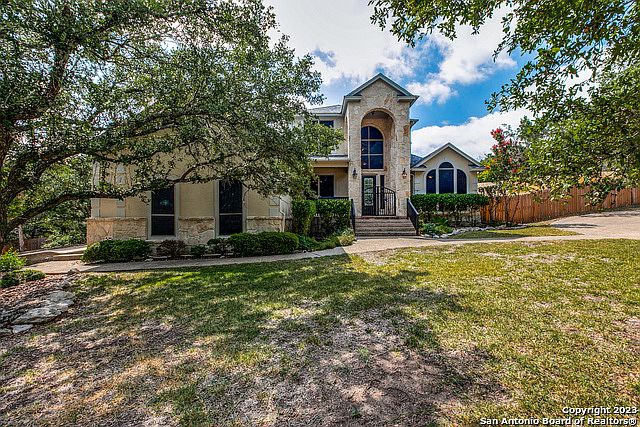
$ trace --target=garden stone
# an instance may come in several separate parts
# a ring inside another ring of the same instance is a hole
[[[44,323],[49,321],[60,315],[62,311],[55,307],[51,306],[44,306],[31,309],[17,318],[12,321],[14,325],[37,324]]]
[[[72,304],[75,296],[74,293],[65,291],[54,291],[45,296],[45,300],[46,300],[52,303],[65,302],[69,302],[71,303],[66,305]]]
[[[16,334],[27,331],[33,327],[33,324],[22,324],[20,325],[16,325],[12,327],[12,333],[15,334]]]
[[[5,336],[13,334],[12,329],[4,328],[0,328],[0,336]]]

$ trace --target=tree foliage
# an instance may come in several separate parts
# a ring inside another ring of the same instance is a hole
[[[435,31],[451,39],[455,38],[460,25],[471,26],[475,31],[496,14],[504,14],[502,20],[503,38],[495,52],[522,55],[527,61],[515,78],[492,96],[489,107],[507,110],[526,106],[537,113],[542,112],[561,116],[573,99],[578,98],[585,84],[598,73],[627,67],[636,63],[640,57],[640,11],[635,0],[495,0],[491,1],[477,0],[452,1],[444,0],[370,0],[369,4],[373,6],[373,21],[384,27],[388,26],[401,39],[413,44],[419,39]],[[577,80],[577,84],[566,84]]]
[[[327,153],[340,139],[339,133],[308,121],[304,103],[319,103],[320,75],[311,71],[311,57],[296,58],[285,37],[272,41],[267,33],[275,26],[274,14],[258,0],[15,0],[0,2],[0,228],[0,242],[13,228],[65,202],[92,197],[124,197],[177,182],[201,182],[213,179],[239,179],[264,194],[293,191],[307,185],[310,153]],[[73,162],[94,161],[102,180],[86,180],[86,170],[73,168]],[[298,116],[304,118],[300,126],[291,126]]]
[[[577,104],[564,120],[547,120],[543,118],[530,123],[524,123],[519,130],[521,138],[528,141],[527,160],[531,184],[536,187],[551,189],[553,196],[561,196],[573,187],[589,187],[593,203],[600,202],[613,190],[640,185],[640,67],[635,66],[618,73],[606,73],[589,92],[589,99]]]

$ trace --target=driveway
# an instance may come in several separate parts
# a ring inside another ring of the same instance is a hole
[[[616,211],[610,211],[563,218],[554,221],[550,224],[555,227],[572,231],[579,233],[589,238],[613,238],[640,239],[640,208],[635,208]]]
[[[465,244],[519,241],[545,241],[599,239],[610,238],[640,239],[640,208],[605,212],[564,218],[551,222],[552,226],[573,231],[581,234],[566,236],[554,236],[488,239],[438,239],[419,237],[359,238],[352,246],[340,247],[323,251],[259,257],[159,261],[85,265],[78,261],[51,261],[29,266],[49,274],[63,274],[74,268],[82,272],[116,272],[210,266],[281,261],[345,254],[355,254],[402,248],[460,244]]]

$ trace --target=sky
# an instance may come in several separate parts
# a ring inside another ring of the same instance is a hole
[[[470,28],[460,28],[456,40],[450,40],[434,34],[413,48],[400,41],[387,30],[383,30],[370,22],[372,10],[364,0],[265,0],[266,5],[273,6],[279,25],[279,32],[290,37],[289,44],[299,56],[310,54],[315,57],[315,69],[321,73],[323,81],[322,92],[326,97],[324,105],[341,104],[343,96],[378,73],[383,73],[420,98],[411,108],[411,117],[419,120],[412,130],[412,153],[424,156],[447,142],[451,142],[473,157],[482,158],[494,143],[490,135],[491,130],[504,124],[515,126],[527,112],[522,110],[503,113],[490,113],[486,107],[485,100],[516,74],[521,64],[517,59],[501,53],[494,61],[493,54],[502,36],[499,13],[481,28],[479,34],[473,35]]]

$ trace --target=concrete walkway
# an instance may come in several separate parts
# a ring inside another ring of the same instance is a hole
[[[29,267],[40,270],[48,274],[63,274],[74,268],[81,272],[117,272],[216,266],[238,264],[272,262],[305,259],[346,254],[353,255],[369,252],[412,247],[439,246],[458,244],[555,241],[615,238],[634,239],[640,240],[640,208],[621,211],[611,211],[564,218],[551,222],[552,226],[580,233],[579,235],[486,239],[436,239],[420,237],[378,238],[361,238],[351,246],[315,252],[259,257],[202,259],[137,262],[89,265],[85,265],[78,261],[55,261],[36,264]]]

